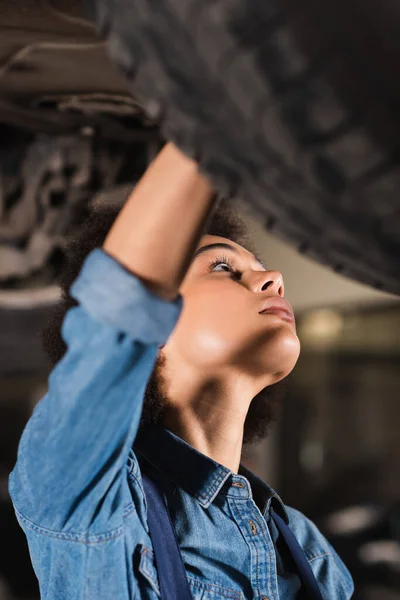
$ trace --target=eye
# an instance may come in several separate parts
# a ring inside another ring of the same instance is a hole
[[[225,267],[236,277],[234,278],[240,279],[241,277],[241,272],[236,269],[230,260],[227,256],[221,256],[214,258],[212,262],[209,265],[209,270],[212,271],[218,266]]]
[[[215,270],[217,266],[226,266],[230,271],[234,271],[233,270],[232,266],[228,263],[220,261],[215,261],[210,265],[212,266],[212,270]]]

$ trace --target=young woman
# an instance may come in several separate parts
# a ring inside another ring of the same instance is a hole
[[[162,494],[170,514],[183,559],[186,577],[194,600],[230,599],[287,600],[303,597],[302,584],[288,549],[271,516],[273,510],[293,531],[316,578],[323,598],[346,600],[353,594],[352,580],[344,564],[313,523],[297,511],[286,506],[268,485],[240,464],[242,446],[264,436],[275,411],[280,383],[293,370],[300,351],[292,309],[284,297],[283,275],[261,264],[248,243],[242,223],[224,203],[218,205],[208,181],[199,173],[196,163],[168,143],[134,190],[113,224],[115,211],[94,215],[83,237],[74,243],[72,260],[63,282],[63,301],[58,319],[47,334],[47,347],[57,363],[49,378],[49,392],[37,405],[23,433],[9,487],[18,521],[25,532],[43,600],[159,599],[160,585],[147,518],[148,510],[142,474],[150,475]],[[62,339],[57,333],[57,322],[62,321]]]

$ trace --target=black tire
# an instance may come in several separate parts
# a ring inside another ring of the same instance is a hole
[[[400,294],[400,176],[398,144],[399,116],[387,100],[374,95],[376,112],[371,111],[367,93],[379,84],[360,62],[355,47],[345,46],[343,31],[335,40],[334,27],[329,30],[328,7],[326,3],[307,1],[300,3],[304,14],[281,10],[283,3],[271,0],[88,0],[88,7],[102,36],[107,37],[110,54],[132,83],[132,90],[148,113],[159,120],[164,138],[173,140],[187,154],[196,158],[219,191],[244,198],[264,220],[266,229],[286,239],[300,251],[342,274],[388,292]],[[352,74],[357,78],[351,95],[346,84]],[[332,3],[341,17],[341,1]],[[381,116],[387,127],[378,127]]]

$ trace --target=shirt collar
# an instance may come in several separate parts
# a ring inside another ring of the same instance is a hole
[[[167,476],[176,484],[196,499],[204,508],[208,508],[225,485],[231,486],[233,479],[240,479],[240,475],[247,479],[251,487],[251,492],[254,500],[264,516],[268,516],[271,506],[288,524],[289,520],[284,504],[277,493],[262,480],[243,465],[240,464],[238,475],[200,452],[166,428],[160,425],[153,425],[139,430],[134,445],[134,450],[144,457],[147,462]]]

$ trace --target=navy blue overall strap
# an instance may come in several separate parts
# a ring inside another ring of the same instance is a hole
[[[308,561],[294,534],[282,518],[274,512],[272,512],[272,518],[275,524],[283,538],[296,565],[298,573],[305,589],[307,600],[323,600],[319,587]]]
[[[147,518],[155,556],[156,567],[158,574],[162,600],[193,600],[188,583],[182,557],[176,537],[172,521],[167,507],[157,486],[153,480],[142,471],[142,479],[147,502]],[[307,600],[323,600],[316,580],[305,555],[294,534],[279,515],[272,511],[272,517],[277,528],[285,541],[296,566],[305,591]]]
[[[145,494],[147,502],[147,518],[154,551],[156,568],[158,573],[161,596],[162,600],[193,600],[192,596],[186,576],[185,568],[169,512],[160,492],[153,480],[142,471],[142,477]]]

